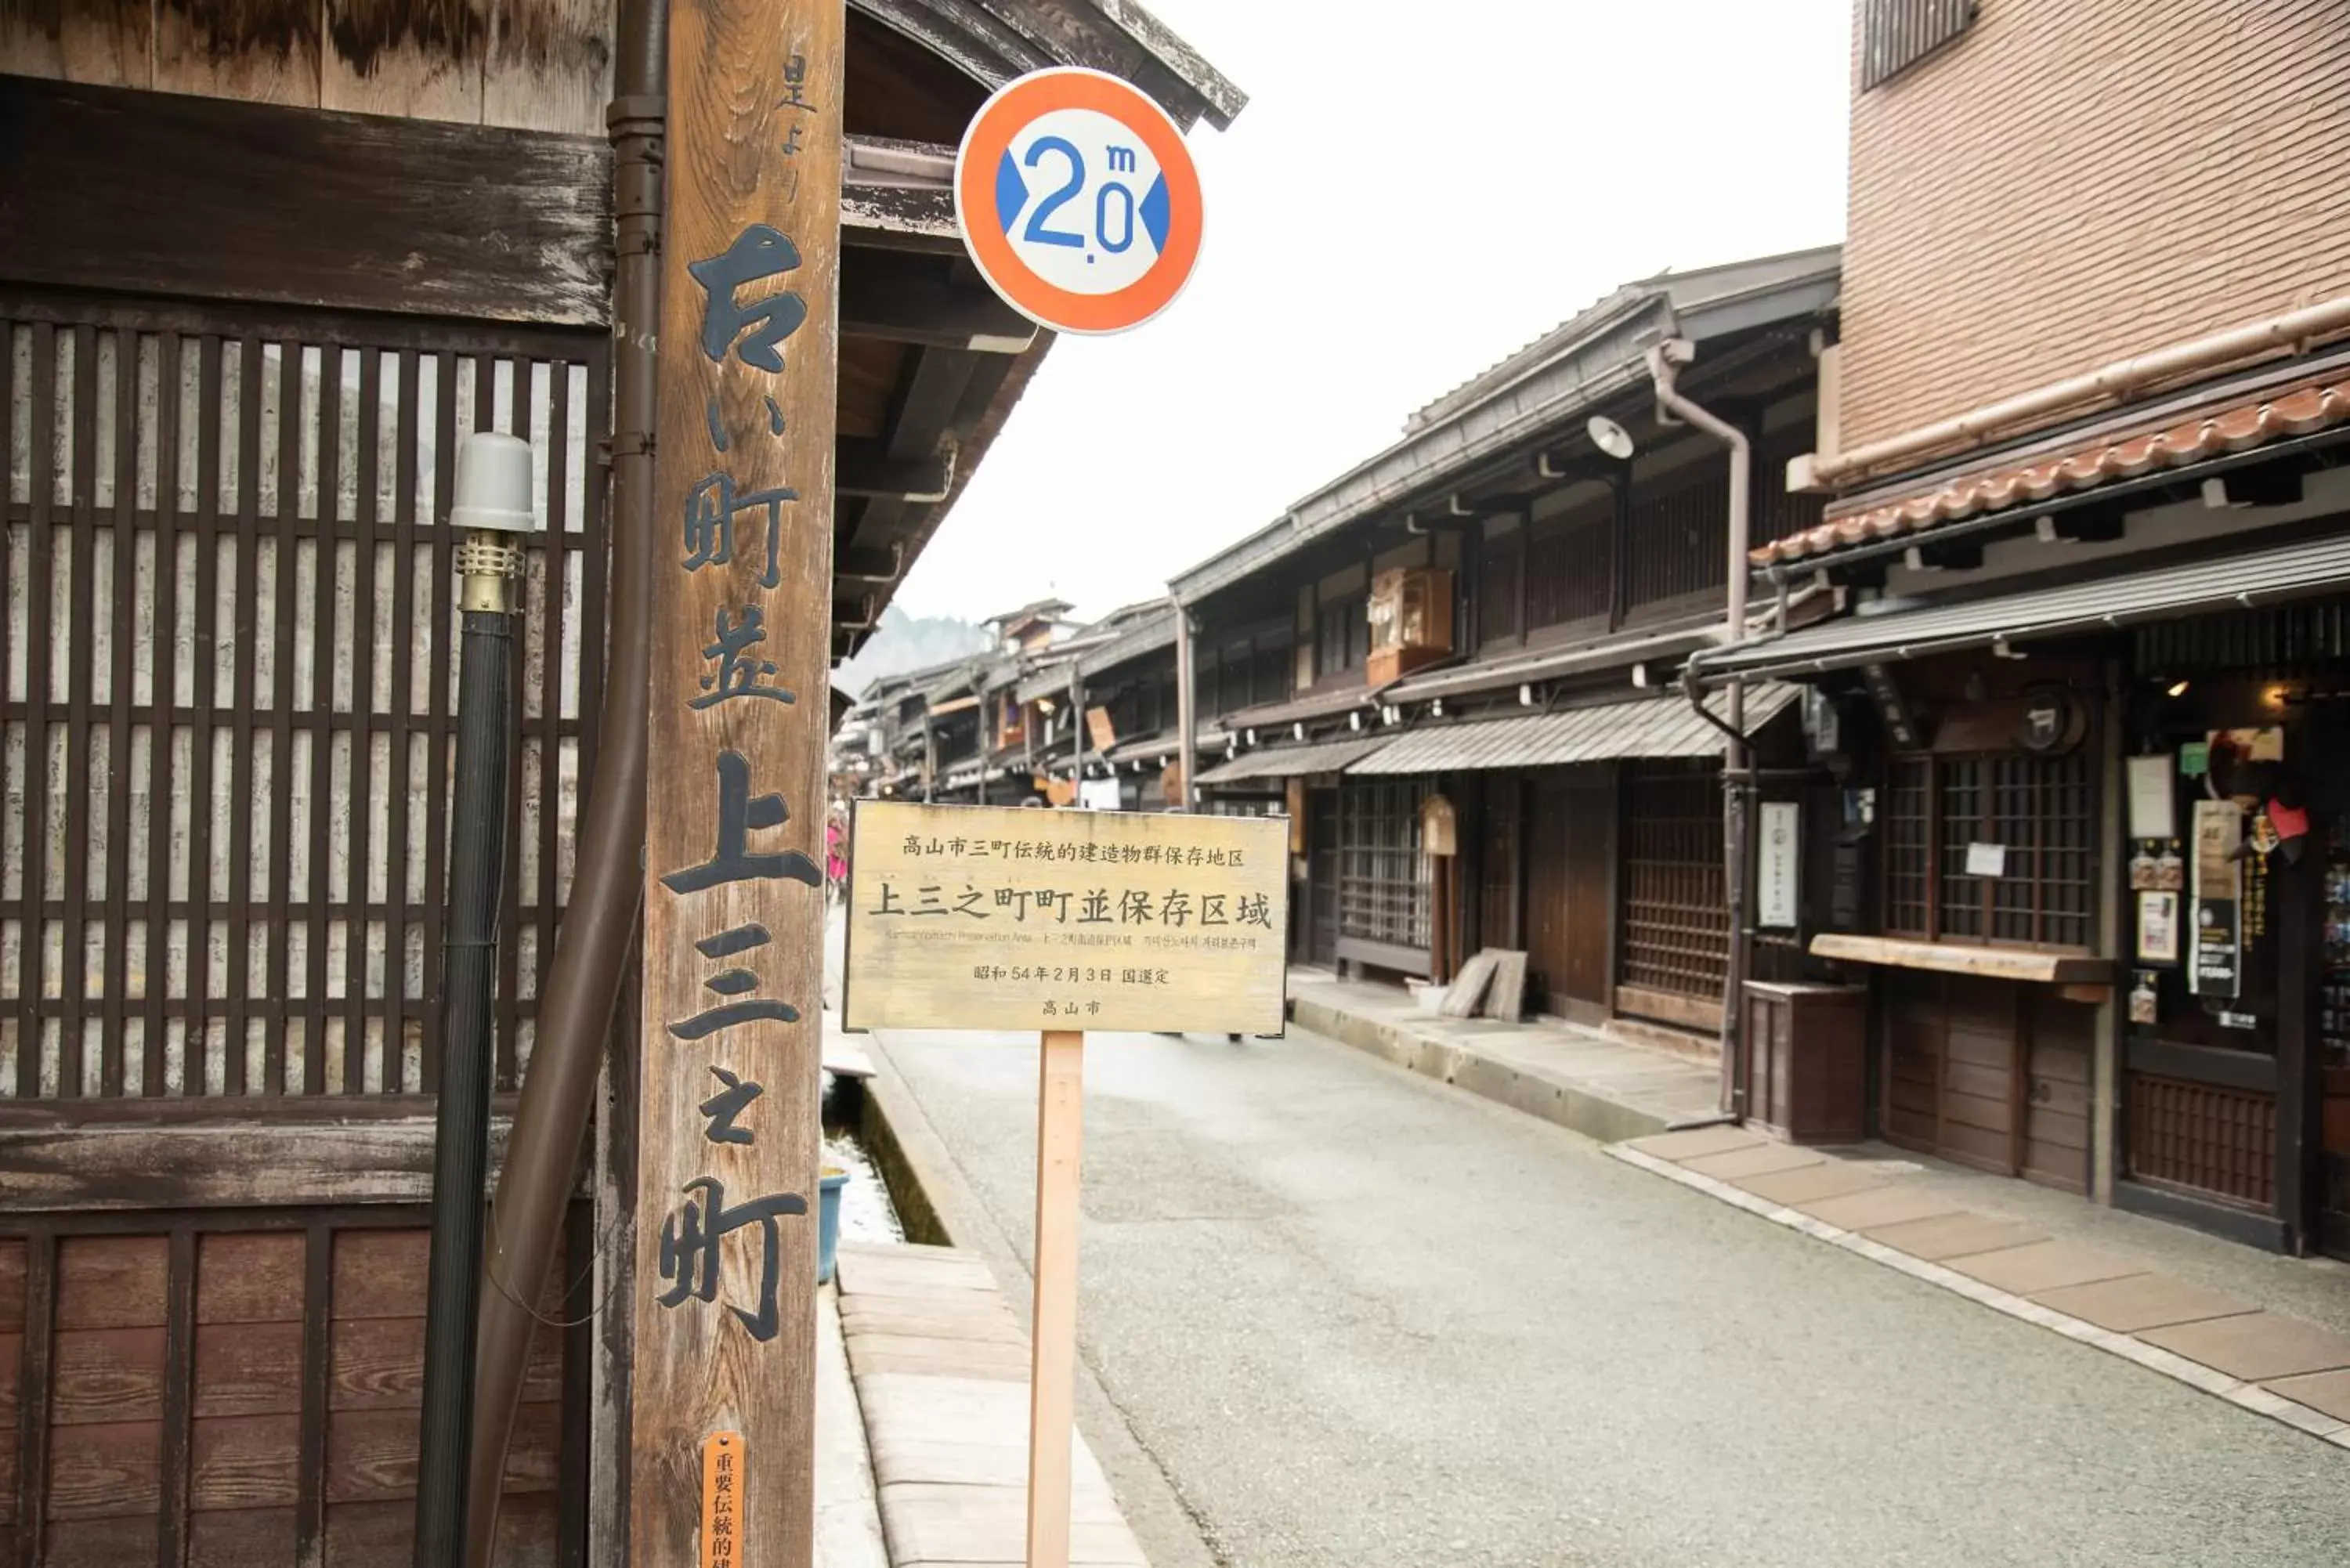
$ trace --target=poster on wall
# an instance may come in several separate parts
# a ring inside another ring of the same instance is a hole
[[[1769,801],[1759,805],[1757,885],[1757,921],[1764,929],[1792,929],[1798,924],[1799,834],[1800,805],[1794,802]]]
[[[2241,839],[2242,815],[2231,800],[2198,800],[2195,804],[2191,892],[2195,924],[2189,978],[2191,992],[2199,997],[2232,999],[2240,993],[2241,963],[2241,864],[2235,857]]]
[[[2178,893],[2169,891],[2147,890],[2137,893],[2137,961],[2143,963],[2177,963],[2179,954],[2178,933]]]
[[[2127,798],[2130,837],[2141,840],[2168,839],[2175,835],[2174,759],[2168,753],[2128,758],[2127,764]]]

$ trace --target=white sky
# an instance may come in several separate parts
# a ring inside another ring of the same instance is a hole
[[[1059,340],[975,478],[896,597],[909,614],[983,618],[1053,591],[1090,617],[1163,591],[1166,579],[1284,513],[1289,504],[1397,438],[1405,416],[1627,280],[1839,240],[1845,212],[1849,0],[1149,0],[1155,13],[1251,95],[1230,132],[1193,131],[1208,212],[1203,253],[1187,293],[1156,320],[1121,337]]]

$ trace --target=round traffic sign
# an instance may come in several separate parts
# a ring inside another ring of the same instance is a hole
[[[1026,317],[1058,331],[1112,334],[1141,324],[1169,305],[1186,284],[1198,255],[1202,221],[1200,180],[1182,135],[1154,100],[1121,78],[1082,67],[1055,67],[1018,78],[995,92],[975,116],[959,149],[954,183],[958,220],[974,264],[1000,296]]]

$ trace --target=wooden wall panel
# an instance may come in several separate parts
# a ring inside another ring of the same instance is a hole
[[[28,1548],[40,1565],[155,1563],[159,1551],[196,1568],[288,1568],[302,1557],[307,1507],[327,1541],[326,1564],[408,1562],[421,1383],[424,1231],[363,1226],[306,1230],[262,1233],[67,1234],[54,1245],[53,1313],[26,1314],[26,1269],[38,1239],[0,1238],[0,1539],[17,1558],[18,1417],[36,1419],[43,1447],[28,1488],[40,1536]],[[500,1563],[554,1564],[561,1534],[566,1335],[545,1334],[534,1351],[507,1483],[517,1502],[502,1516]],[[28,1335],[39,1334],[38,1407],[27,1413],[18,1383]],[[560,1265],[540,1308],[551,1317],[561,1312]]]
[[[20,76],[142,88],[151,81],[152,0],[14,0],[0,9],[0,70]]]
[[[2077,1192],[2086,1192],[2089,1179],[2090,1126],[2095,1010],[2084,1004],[2066,1002],[2043,990],[2033,990],[2026,998],[2028,1023],[2024,1085],[2023,1172],[2030,1179]]]
[[[318,106],[321,7],[313,0],[155,0],[153,87],[159,91],[307,108]]]
[[[223,1510],[196,1513],[190,1521],[187,1568],[297,1568],[296,1514],[290,1507]]]
[[[489,34],[488,0],[326,0],[318,101],[324,109],[476,124],[482,120],[484,59]]]
[[[489,0],[490,31],[479,117],[487,125],[601,136],[611,92],[613,5],[608,0]]]

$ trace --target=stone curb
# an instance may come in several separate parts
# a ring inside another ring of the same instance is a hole
[[[2350,1450],[2350,1424],[2128,1334],[2088,1323],[1807,1215],[1772,1202],[1727,1183],[1621,1144],[1609,1144],[1604,1152],[1616,1159],[2002,1313],[2096,1348],[2337,1447]]]

